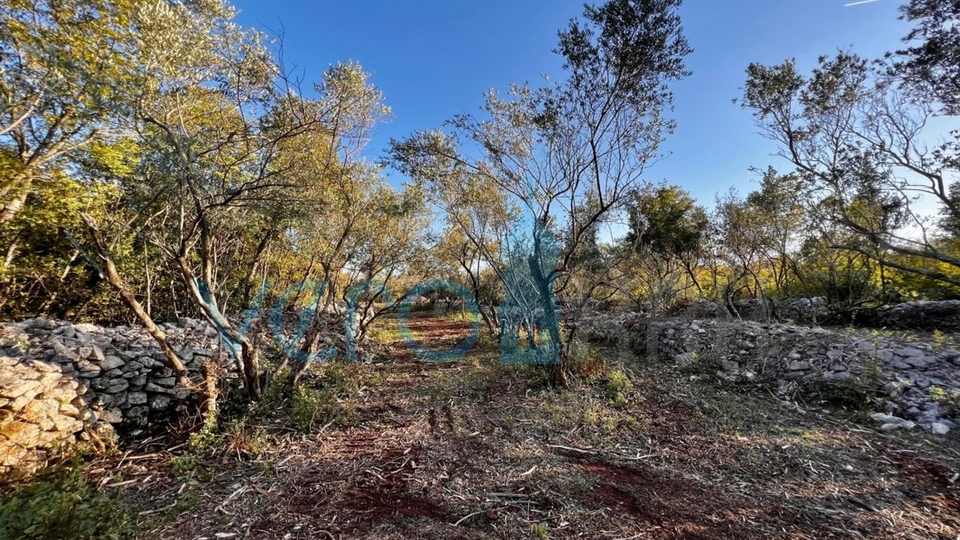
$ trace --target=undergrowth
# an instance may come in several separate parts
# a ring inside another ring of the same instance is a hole
[[[0,540],[31,540],[62,539],[79,540],[120,539],[133,537],[136,532],[136,523],[133,513],[120,495],[103,492],[85,482],[82,467],[78,461],[46,470],[29,482],[16,487],[3,494],[3,499],[0,503]]]
[[[307,373],[297,387],[287,386],[285,374],[281,373],[269,387],[264,390],[258,401],[229,400],[224,404],[219,418],[206,420],[201,428],[190,434],[183,453],[171,459],[173,470],[178,474],[202,481],[209,480],[211,475],[207,463],[214,458],[229,455],[242,459],[254,458],[273,446],[279,436],[290,436],[291,431],[304,435],[331,425],[346,426],[356,421],[357,416],[351,401],[359,387],[358,378],[352,365],[334,362],[319,368],[317,373]]]

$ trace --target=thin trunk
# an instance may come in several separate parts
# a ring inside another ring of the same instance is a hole
[[[152,316],[152,282],[149,262],[147,258],[147,254],[146,245],[144,245],[144,266],[146,285],[146,310],[147,314]]]
[[[3,268],[4,270],[9,267],[12,263],[16,255],[17,250],[19,246],[17,239],[15,238],[8,248],[6,255],[4,259]]]
[[[0,212],[0,228],[13,220],[22,209],[30,192],[30,187],[31,183],[28,179],[22,188],[22,192],[4,204]]]
[[[188,264],[185,244],[181,249],[178,262],[182,278],[193,300],[207,319],[218,331],[222,340],[236,360],[248,391],[253,399],[259,399],[261,387],[259,364],[256,351],[248,336],[240,336],[237,331],[225,316],[220,312],[212,292],[207,289],[202,292]]]
[[[137,318],[151,336],[157,343],[175,374],[178,384],[185,388],[196,391],[195,385],[189,380],[187,370],[172,347],[167,341],[165,333],[159,328],[137,300],[121,277],[111,256],[106,241],[95,220],[87,214],[81,212],[80,217],[88,228],[100,258],[104,263],[105,274],[109,284],[118,292],[124,302],[134,313]]]

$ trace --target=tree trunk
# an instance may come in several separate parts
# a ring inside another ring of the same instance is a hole
[[[133,311],[135,315],[160,348],[175,374],[178,384],[192,391],[198,390],[189,379],[187,370],[172,347],[167,341],[165,333],[159,328],[137,300],[121,277],[111,256],[106,242],[94,219],[87,214],[81,212],[80,216],[88,229],[98,252],[99,257],[104,261],[105,273],[108,282],[119,294],[126,305]]]
[[[27,182],[27,185],[23,187],[23,192],[4,204],[0,212],[0,228],[14,219],[23,207],[30,192],[30,182]]]

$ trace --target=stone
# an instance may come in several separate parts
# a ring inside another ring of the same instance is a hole
[[[107,386],[104,391],[110,394],[116,394],[125,390],[130,386],[129,382],[125,379],[113,379]]]
[[[125,364],[124,360],[116,356],[111,355],[107,355],[100,363],[101,367],[104,371],[108,371],[120,368],[124,366]]]
[[[34,398],[38,395],[38,391],[34,390],[31,390],[12,400],[8,405],[8,409],[15,412],[21,410],[34,400]]]
[[[47,391],[51,390],[56,387],[58,382],[63,378],[63,374],[56,372],[47,372],[42,375],[38,381],[43,389]]]
[[[153,395],[149,400],[149,404],[152,410],[166,410],[170,406],[171,402],[171,398],[167,396],[163,395]]]
[[[144,385],[144,389],[149,392],[158,393],[166,393],[170,394],[174,393],[174,389],[160,386],[152,382],[148,382]]]
[[[163,365],[163,363],[152,358],[147,356],[141,356],[137,357],[136,361],[146,368],[151,368],[158,367]]]
[[[888,414],[880,413],[876,413],[871,416],[876,421],[881,422],[887,424],[900,424],[908,422],[902,418]]]
[[[78,419],[65,416],[58,416],[53,419],[54,425],[54,429],[58,432],[68,434],[74,434],[83,430],[84,426],[83,422]]]
[[[844,371],[839,371],[841,372],[828,373],[825,378],[826,380],[836,382],[843,382],[848,381],[852,379],[852,375],[848,372]]]
[[[13,421],[0,428],[0,433],[6,440],[8,447],[18,447],[31,448],[36,445],[40,432],[40,428],[36,425],[20,421]]]
[[[76,418],[79,418],[81,413],[79,409],[71,403],[60,403],[58,407],[58,411],[60,415],[64,415]]]
[[[58,373],[62,372],[62,367],[58,364],[52,364],[44,362],[32,360],[27,364],[31,365],[29,366],[38,372],[45,373]]]
[[[35,399],[26,405],[18,417],[22,420],[37,425],[43,431],[47,431],[55,427],[53,419],[59,415],[59,405],[56,401],[44,399]]]
[[[949,433],[951,428],[945,424],[941,422],[935,422],[931,424],[931,430],[934,434],[941,435],[945,435]]]
[[[142,405],[148,403],[147,394],[143,392],[130,392],[127,397],[127,404],[132,405]]]
[[[41,387],[41,383],[37,381],[25,381],[21,383],[11,387],[7,390],[2,391],[4,396],[10,399],[15,399],[32,392],[30,399],[34,396]]]
[[[78,361],[76,365],[80,372],[79,377],[90,378],[98,376],[101,372],[101,367],[89,361],[84,360],[82,361]]]
[[[792,371],[799,371],[811,369],[811,365],[807,362],[797,360],[790,363],[786,368]]]
[[[123,416],[122,412],[118,409],[108,409],[98,413],[99,420],[111,424],[120,424],[123,420]]]
[[[135,425],[146,425],[148,422],[149,406],[136,406],[130,408],[126,413],[126,419],[131,423]]]
[[[696,360],[696,356],[692,353],[682,353],[674,356],[674,361],[677,365],[682,366],[688,366],[693,364]]]
[[[918,368],[923,368],[927,366],[929,362],[925,357],[921,356],[915,356],[911,357],[906,357],[903,362],[911,366]]]

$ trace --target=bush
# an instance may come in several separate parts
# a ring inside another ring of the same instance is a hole
[[[604,390],[609,400],[616,406],[623,406],[627,404],[629,400],[629,394],[633,389],[633,385],[628,376],[622,371],[610,371],[604,383]]]
[[[603,377],[608,367],[600,356],[598,350],[590,347],[589,343],[576,339],[569,344],[567,361],[570,370],[573,375],[588,381]]]
[[[295,389],[289,401],[283,405],[289,420],[298,430],[306,433],[331,423],[344,424],[351,422],[355,414],[349,402],[358,389],[358,381],[354,372],[346,365],[339,363],[331,363],[317,376],[309,379]]]
[[[18,487],[9,493],[5,493],[0,506],[0,540],[13,539],[33,540],[59,539],[82,540],[117,539],[133,537],[136,530],[133,514],[119,496],[106,494],[85,483],[80,465],[75,463],[51,469],[43,473],[32,483]]]
[[[954,392],[950,393],[939,387],[931,387],[929,391],[931,398],[942,406],[944,410],[944,417],[955,419],[960,418],[960,392]]]

